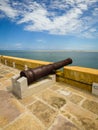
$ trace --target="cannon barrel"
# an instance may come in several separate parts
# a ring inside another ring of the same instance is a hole
[[[20,72],[20,77],[24,77],[23,76],[27,78],[28,84],[29,85],[33,83],[35,81],[48,75],[51,74],[55,73],[56,70],[62,68],[64,66],[72,63],[72,59],[70,58],[57,62],[53,63],[54,64],[45,65],[35,68],[31,69],[33,68],[27,69],[29,70],[24,70]]]

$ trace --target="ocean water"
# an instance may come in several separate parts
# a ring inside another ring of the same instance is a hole
[[[72,58],[73,62],[71,65],[80,66],[85,67],[98,69],[98,52],[85,52],[69,51],[14,51],[10,50],[12,51],[6,50],[7,51],[1,50],[0,51],[0,55],[4,55],[18,57],[30,59],[41,60],[46,61],[55,62],[66,59],[67,58]]]

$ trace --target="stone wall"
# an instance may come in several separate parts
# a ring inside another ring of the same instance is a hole
[[[94,82],[98,83],[98,71],[97,69],[87,68],[76,66],[66,66],[65,68],[64,66],[64,70],[63,73],[57,73],[57,77],[58,81],[62,81],[67,83],[73,86],[79,87],[80,88],[85,89],[91,92],[92,91],[92,87],[91,87],[93,83]]]
[[[0,62],[8,66],[16,68],[20,70],[26,69],[29,68],[34,68],[42,65],[46,65],[50,63],[51,62],[46,62],[38,60],[34,60],[21,58],[6,56],[0,56]]]

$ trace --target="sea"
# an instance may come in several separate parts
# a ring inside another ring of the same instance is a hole
[[[0,55],[4,55],[9,56],[17,57],[29,59],[38,60],[53,62],[55,62],[63,60],[69,58],[71,58],[73,61],[71,65],[72,66],[78,66],[90,68],[98,69],[98,52],[91,52],[75,51],[41,51],[43,50],[39,51],[29,51],[17,50],[19,51],[15,50],[0,50]]]

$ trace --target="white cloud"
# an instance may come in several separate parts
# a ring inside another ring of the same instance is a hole
[[[88,31],[92,32],[96,32],[96,29],[94,28],[92,28]]]
[[[86,4],[79,4],[78,7],[83,10],[87,10],[87,8],[88,8]]]
[[[43,0],[40,2],[39,2],[36,0],[23,0],[23,2],[19,2],[19,0],[15,0],[17,1],[15,2],[8,0],[0,0],[0,10],[2,11],[2,15],[0,16],[4,16],[4,14],[8,17],[12,19],[15,18],[17,18],[15,22],[18,24],[21,24],[26,23],[24,27],[25,30],[32,31],[46,31],[51,34],[62,35],[76,35],[86,37],[94,37],[95,29],[96,29],[96,32],[98,31],[95,26],[96,23],[97,25],[98,19],[97,21],[98,13],[97,0],[53,0],[47,1],[49,0]],[[92,28],[93,31],[90,31],[90,28]],[[96,33],[95,35],[96,38]],[[93,28],[94,25],[94,29]]]
[[[7,16],[11,18],[15,18],[17,15],[18,11],[11,7],[10,2],[9,4],[9,0],[0,0],[0,10]]]
[[[34,23],[38,22],[39,19],[39,23],[41,19],[42,20],[46,22],[47,16],[47,12],[44,8],[40,7],[37,9],[35,9],[31,12],[27,12],[24,14],[22,19],[18,21],[18,24],[21,24],[22,23],[31,21],[32,23],[36,22]]]
[[[98,19],[98,8],[95,8],[92,13],[94,15],[92,16],[97,16]]]
[[[14,45],[15,49],[21,49],[22,47],[22,43],[17,43]]]
[[[36,41],[39,43],[45,43],[45,40],[43,39],[37,39]]]

